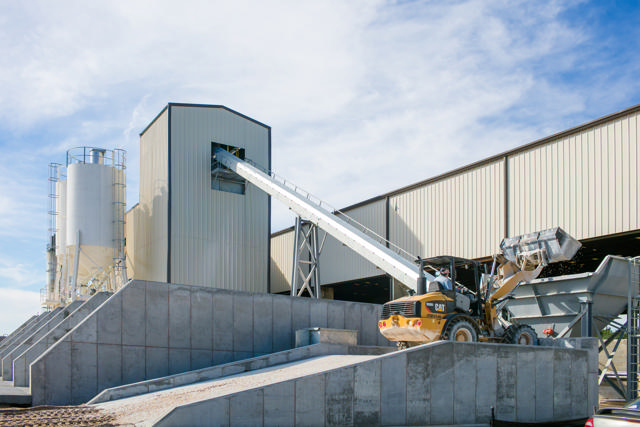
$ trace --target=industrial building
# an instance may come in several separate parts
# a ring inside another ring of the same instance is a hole
[[[327,425],[489,424],[494,412],[505,421],[559,421],[589,416],[598,402],[598,342],[591,334],[631,306],[633,318],[640,318],[640,262],[610,255],[638,255],[639,222],[638,121],[640,105],[456,170],[334,212],[271,174],[271,128],[224,106],[169,103],[140,134],[140,202],[124,214],[124,153],[89,147],[76,154],[70,149],[66,164],[50,168],[52,213],[48,251],[48,279],[43,302],[49,310],[28,320],[0,343],[1,368],[0,403],[51,405],[90,404],[61,411],[87,420],[87,425],[143,423],[147,425]],[[384,302],[417,289],[426,280],[416,258],[448,254],[484,261],[490,260],[502,238],[560,226],[583,243],[576,259],[547,267],[547,278],[522,284],[513,301],[513,316],[532,322],[539,332],[554,318],[560,326],[537,346],[508,344],[494,338],[479,342],[436,341],[397,351],[378,329]],[[288,205],[299,217],[294,228],[270,234],[270,205],[273,199]],[[629,348],[639,354],[640,330],[629,329]],[[301,278],[305,292],[320,298],[296,298]],[[628,366],[630,379],[639,367],[637,359]],[[0,413],[1,422],[15,420],[13,413]],[[627,390],[637,394],[638,384],[628,384]],[[320,242],[322,232],[329,233],[323,246]]]
[[[271,165],[271,131],[269,127],[225,107],[178,104],[169,104],[140,135],[140,186],[139,203],[126,214],[127,266],[130,278],[197,285],[215,288],[259,292],[268,292],[269,263],[270,203],[268,195],[249,185],[235,184],[228,178],[211,176],[211,161],[214,144],[223,144],[244,149],[245,156],[268,170]]]
[[[411,254],[425,258],[446,254],[487,261],[498,251],[498,245],[503,238],[559,226],[583,243],[583,247],[571,263],[555,267],[550,265],[544,273],[549,276],[594,271],[606,255],[640,256],[640,150],[637,143],[640,138],[640,104],[624,110],[457,169],[344,208],[339,211]],[[382,303],[402,292],[385,273],[328,235],[319,258],[319,277],[325,294],[340,299]],[[291,286],[295,233],[292,227],[274,233],[271,238],[271,292],[288,293]]]

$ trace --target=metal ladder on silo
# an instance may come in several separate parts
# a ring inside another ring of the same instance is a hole
[[[639,366],[640,362],[639,358],[640,354],[640,256],[629,260],[629,291],[630,309],[626,311],[628,316],[627,351],[627,400],[632,400],[637,398],[639,394]]]
[[[113,263],[114,283],[111,284],[112,288],[108,290],[113,292],[126,283],[126,271],[125,248],[124,234],[125,222],[124,213],[126,205],[125,196],[125,184],[126,154],[125,150],[115,149],[112,152],[112,165],[113,169],[112,176],[112,183],[113,233]]]

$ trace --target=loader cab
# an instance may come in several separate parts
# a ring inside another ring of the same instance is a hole
[[[481,276],[484,271],[482,264],[477,261],[451,256],[438,256],[423,260],[423,265],[426,273],[430,274],[436,278],[439,273],[440,269],[445,267],[449,269],[452,283],[454,287],[454,291],[448,291],[442,292],[455,300],[455,293],[461,293],[470,296],[470,308],[473,314],[479,316],[481,312],[481,298],[476,297],[480,284]],[[427,283],[427,291],[435,289]]]

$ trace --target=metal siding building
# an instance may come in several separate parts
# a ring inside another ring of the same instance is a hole
[[[246,157],[266,169],[270,169],[270,127],[221,106],[169,104],[141,135],[141,156],[140,203],[127,214],[127,220],[134,222],[134,226],[128,224],[127,231],[133,238],[128,245],[128,253],[134,252],[129,264],[133,270],[131,276],[137,279],[196,285],[244,291],[268,292],[270,219],[269,210],[270,198],[247,182],[244,195],[212,189],[211,164],[212,142],[244,148]]]
[[[502,238],[559,226],[580,240],[597,238],[638,231],[640,224],[638,216],[640,180],[640,153],[638,149],[640,105],[628,109],[439,176],[360,203],[342,210],[408,252],[423,257],[447,254],[482,260],[496,253]],[[323,250],[320,266],[320,280],[323,285],[375,276],[383,273],[336,242],[330,241]],[[293,230],[287,229],[273,235],[272,246],[272,271],[281,271],[284,276],[278,278],[278,286],[274,291],[290,289],[291,271]]]

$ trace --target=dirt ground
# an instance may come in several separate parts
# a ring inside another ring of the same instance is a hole
[[[94,427],[103,426],[101,427],[113,426],[112,422],[115,417],[107,411],[100,409],[83,405],[78,406],[44,406],[29,408],[16,408],[0,409],[0,425],[4,427],[54,427],[71,426]]]

